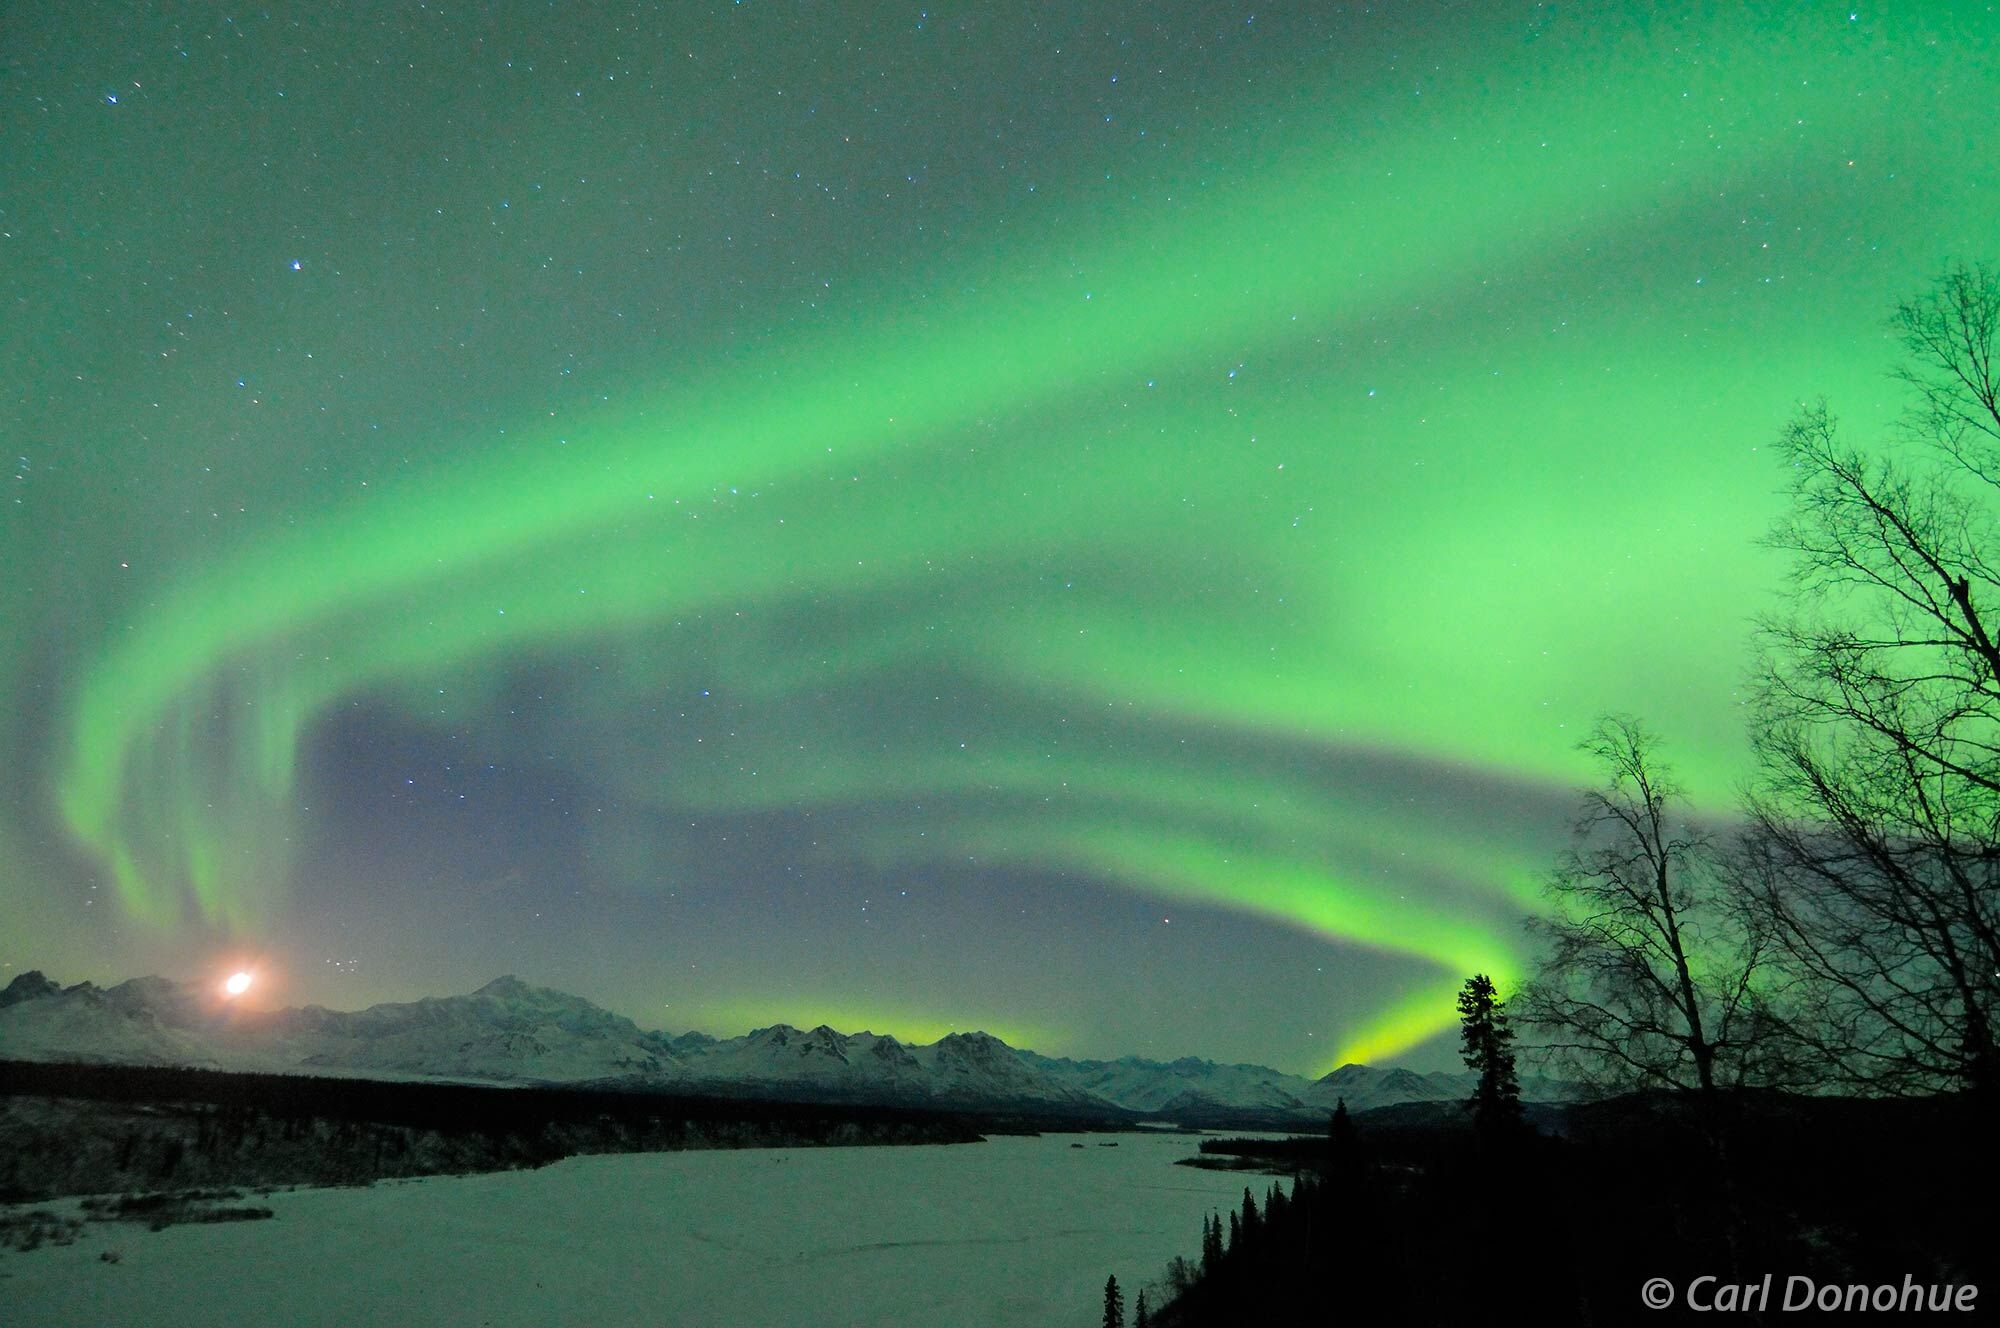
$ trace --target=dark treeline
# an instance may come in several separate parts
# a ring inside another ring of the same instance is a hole
[[[311,1075],[223,1071],[194,1068],[0,1061],[0,1096],[38,1095],[102,1101],[197,1103],[251,1109],[272,1116],[306,1116],[458,1131],[532,1129],[548,1123],[598,1119],[641,1121],[668,1118],[691,1121],[756,1119],[783,1123],[898,1122],[971,1130],[967,1114],[912,1107],[811,1104],[760,1099],[642,1093],[602,1089],[336,1078]]]
[[[705,1148],[969,1142],[1025,1123],[942,1111],[653,1095],[593,1090],[360,1080],[188,1069],[0,1062],[0,1203],[66,1194],[231,1185],[352,1184],[387,1178],[535,1167],[580,1154]]]
[[[1565,1138],[1528,1131],[1496,1143],[1463,1119],[1453,1125],[1393,1123],[1378,1134],[1364,1113],[1338,1139],[1263,1150],[1276,1166],[1297,1166],[1302,1146],[1316,1155],[1285,1185],[1246,1191],[1242,1205],[1205,1225],[1200,1258],[1175,1261],[1148,1307],[1147,1328],[1301,1324],[1450,1324],[1493,1317],[1550,1326],[1660,1321],[1638,1298],[1646,1280],[1663,1276],[1681,1290],[1702,1273],[1748,1283],[1770,1273],[1811,1277],[1818,1285],[1917,1281],[1979,1285],[1990,1253],[1986,1224],[1966,1221],[1981,1195],[1972,1173],[1927,1165],[1934,1139],[1966,1137],[1968,1103],[1957,1097],[1921,1101],[1814,1099],[1772,1094],[1746,1096],[1735,1103],[1726,1148],[1717,1148],[1714,1124],[1661,1094],[1623,1098],[1573,1108]]]

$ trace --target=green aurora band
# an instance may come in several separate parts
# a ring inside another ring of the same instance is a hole
[[[1527,960],[1516,926],[1553,846],[1504,800],[1556,805],[1579,772],[1568,744],[1598,710],[1635,709],[1669,729],[1693,787],[1719,804],[1741,767],[1733,697],[1745,622],[1772,574],[1754,546],[1778,483],[1756,450],[1803,392],[1854,390],[1874,410],[1884,347],[1867,333],[1892,298],[1993,220],[1985,151],[1943,129],[1914,146],[1885,121],[1885,100],[1828,71],[1829,14],[1709,20],[1704,60],[1663,61],[1664,36],[1627,27],[1496,57],[1368,123],[1334,85],[1298,90],[1294,107],[1349,105],[1350,115],[1262,133],[1226,188],[1203,189],[1191,159],[1080,220],[996,238],[987,270],[863,280],[823,322],[552,431],[301,516],[173,571],[105,631],[61,707],[53,795],[69,834],[105,869],[128,913],[164,930],[198,920],[254,936],[290,879],[301,746],[332,710],[366,696],[508,737],[493,700],[509,669],[584,655],[617,663],[570,698],[562,754],[637,805],[669,810],[827,809],[819,853],[888,876],[967,859],[1245,912],[1336,941],[1410,956],[1410,981],[1338,1035],[1329,1064],[1394,1056],[1450,1025],[1449,991],[1476,968],[1512,982]],[[1533,285],[1601,285],[1666,236],[1706,233],[1777,179],[1816,227],[1850,204],[1855,159],[1896,158],[1946,204],[1904,224],[1891,260],[1835,237],[1792,261],[1833,273],[1812,295],[1841,313],[1794,335],[1801,302],[1738,273],[1726,316],[1680,256],[1597,311],[1555,365]],[[647,700],[712,679],[759,718],[721,752],[672,745],[638,719]],[[1376,759],[1483,791],[1457,804],[1371,788]],[[1537,334],[1460,324],[1495,273],[1520,274],[1514,313]],[[943,733],[924,720],[924,700],[949,688],[985,720]],[[1970,44],[1939,56],[1987,106],[2000,90]],[[931,805],[923,830],[845,809],[915,798]],[[1726,142],[1703,131],[1730,104]]]

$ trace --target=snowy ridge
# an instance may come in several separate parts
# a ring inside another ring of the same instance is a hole
[[[155,977],[135,979],[104,990],[87,983],[60,990],[37,972],[20,975],[0,997],[0,1055],[13,1059],[185,1065],[241,1070],[316,1071],[513,1081],[558,1082],[634,1073],[659,1073],[677,1066],[666,1039],[576,997],[502,977],[471,995],[378,1005],[351,1014],[315,1006],[255,1013],[227,1003],[207,989]]]
[[[1113,1061],[1052,1059],[1024,1051],[1021,1056],[1054,1076],[1135,1112],[1167,1114],[1189,1108],[1235,1109],[1290,1114],[1324,1114],[1307,1101],[1312,1081],[1259,1065],[1225,1065],[1188,1056],[1168,1063],[1127,1056]]]
[[[781,1023],[734,1039],[716,1040],[689,1034],[673,1043],[683,1060],[681,1073],[662,1087],[726,1089],[875,1101],[967,1105],[1022,1105],[1104,1111],[1110,1103],[1040,1072],[1000,1040],[984,1033],[952,1034],[930,1045],[905,1045],[892,1036],[869,1033],[842,1034],[824,1025],[805,1032]]]
[[[17,976],[0,994],[0,1055],[20,1060],[65,1060],[125,1064],[175,1064],[214,1068],[222,1063],[206,1039],[184,1026],[186,1014],[173,999],[172,984],[162,979],[138,979],[106,990],[87,982],[63,990],[35,970]]]
[[[1018,1049],[984,1032],[953,1033],[927,1045],[904,1044],[892,1036],[778,1024],[731,1039],[648,1031],[579,997],[504,976],[467,995],[382,1004],[352,1013],[309,1007],[258,1012],[232,1005],[210,989],[150,976],[103,989],[86,982],[64,989],[38,972],[27,972],[0,991],[0,1059],[184,1065],[223,1069],[391,1077],[436,1077],[506,1083],[593,1083],[665,1092],[749,1095],[807,1100],[998,1107],[1146,1115],[1202,1123],[1234,1117],[1317,1125],[1344,1099],[1353,1111],[1404,1102],[1465,1100],[1472,1076],[1346,1065],[1315,1081],[1265,1067],[1188,1058],[1165,1062],[1128,1057],[1112,1061],[1057,1059]],[[1550,1100],[1564,1095],[1533,1079],[1523,1082],[1525,1096]]]
[[[349,1071],[386,1070],[412,1074],[559,1082],[622,1074],[671,1072],[678,1064],[663,1034],[642,1032],[631,1020],[609,1013],[587,1001],[506,976],[464,997],[428,998],[413,1003],[379,1005],[351,1014],[313,1008],[275,1013],[267,1047],[301,1066]]]

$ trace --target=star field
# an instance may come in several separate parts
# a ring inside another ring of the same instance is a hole
[[[1760,545],[1784,485],[1768,445],[1799,401],[1823,394],[1863,433],[1896,411],[1884,315],[1950,259],[1993,256],[1996,19],[1969,6],[1318,5],[1283,13],[1230,4],[831,7],[752,2],[548,10],[270,8],[238,13],[67,4],[21,15],[7,44],[0,228],[6,488],[0,516],[0,896],[10,918],[0,962],[81,976],[192,975],[256,954],[267,1000],[342,1005],[467,989],[504,970],[586,995],[647,1025],[725,1033],[779,1019],[922,1036],[979,1026],[1048,1053],[1202,1055],[1318,1072],[1347,1059],[1436,1058],[1465,973],[1522,971],[1520,919],[1567,830],[1580,734],[1606,709],[1644,714],[1700,798],[1720,809],[1743,774],[1748,620],[1767,605],[1778,568]]]

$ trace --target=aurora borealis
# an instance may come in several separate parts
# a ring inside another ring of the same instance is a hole
[[[1859,432],[1894,416],[1886,311],[1954,258],[1996,257],[1995,17],[1972,6],[1640,6],[818,5],[747,3],[540,10],[44,7],[9,22],[0,214],[8,487],[0,512],[0,673],[14,702],[0,731],[0,962],[82,975],[203,972],[260,955],[285,998],[342,1006],[469,988],[503,970],[580,993],[649,1025],[726,1032],[779,1019],[922,1036],[976,1025],[1058,1055],[1196,1054],[1306,1071],[1413,1054],[1454,1019],[1449,994],[1473,967],[1510,977],[1526,960],[1518,921],[1566,830],[1581,734],[1606,709],[1644,715],[1702,799],[1720,808],[1743,773],[1740,690],[1778,565],[1759,545],[1783,488],[1767,445],[1801,400],[1824,394]]]

